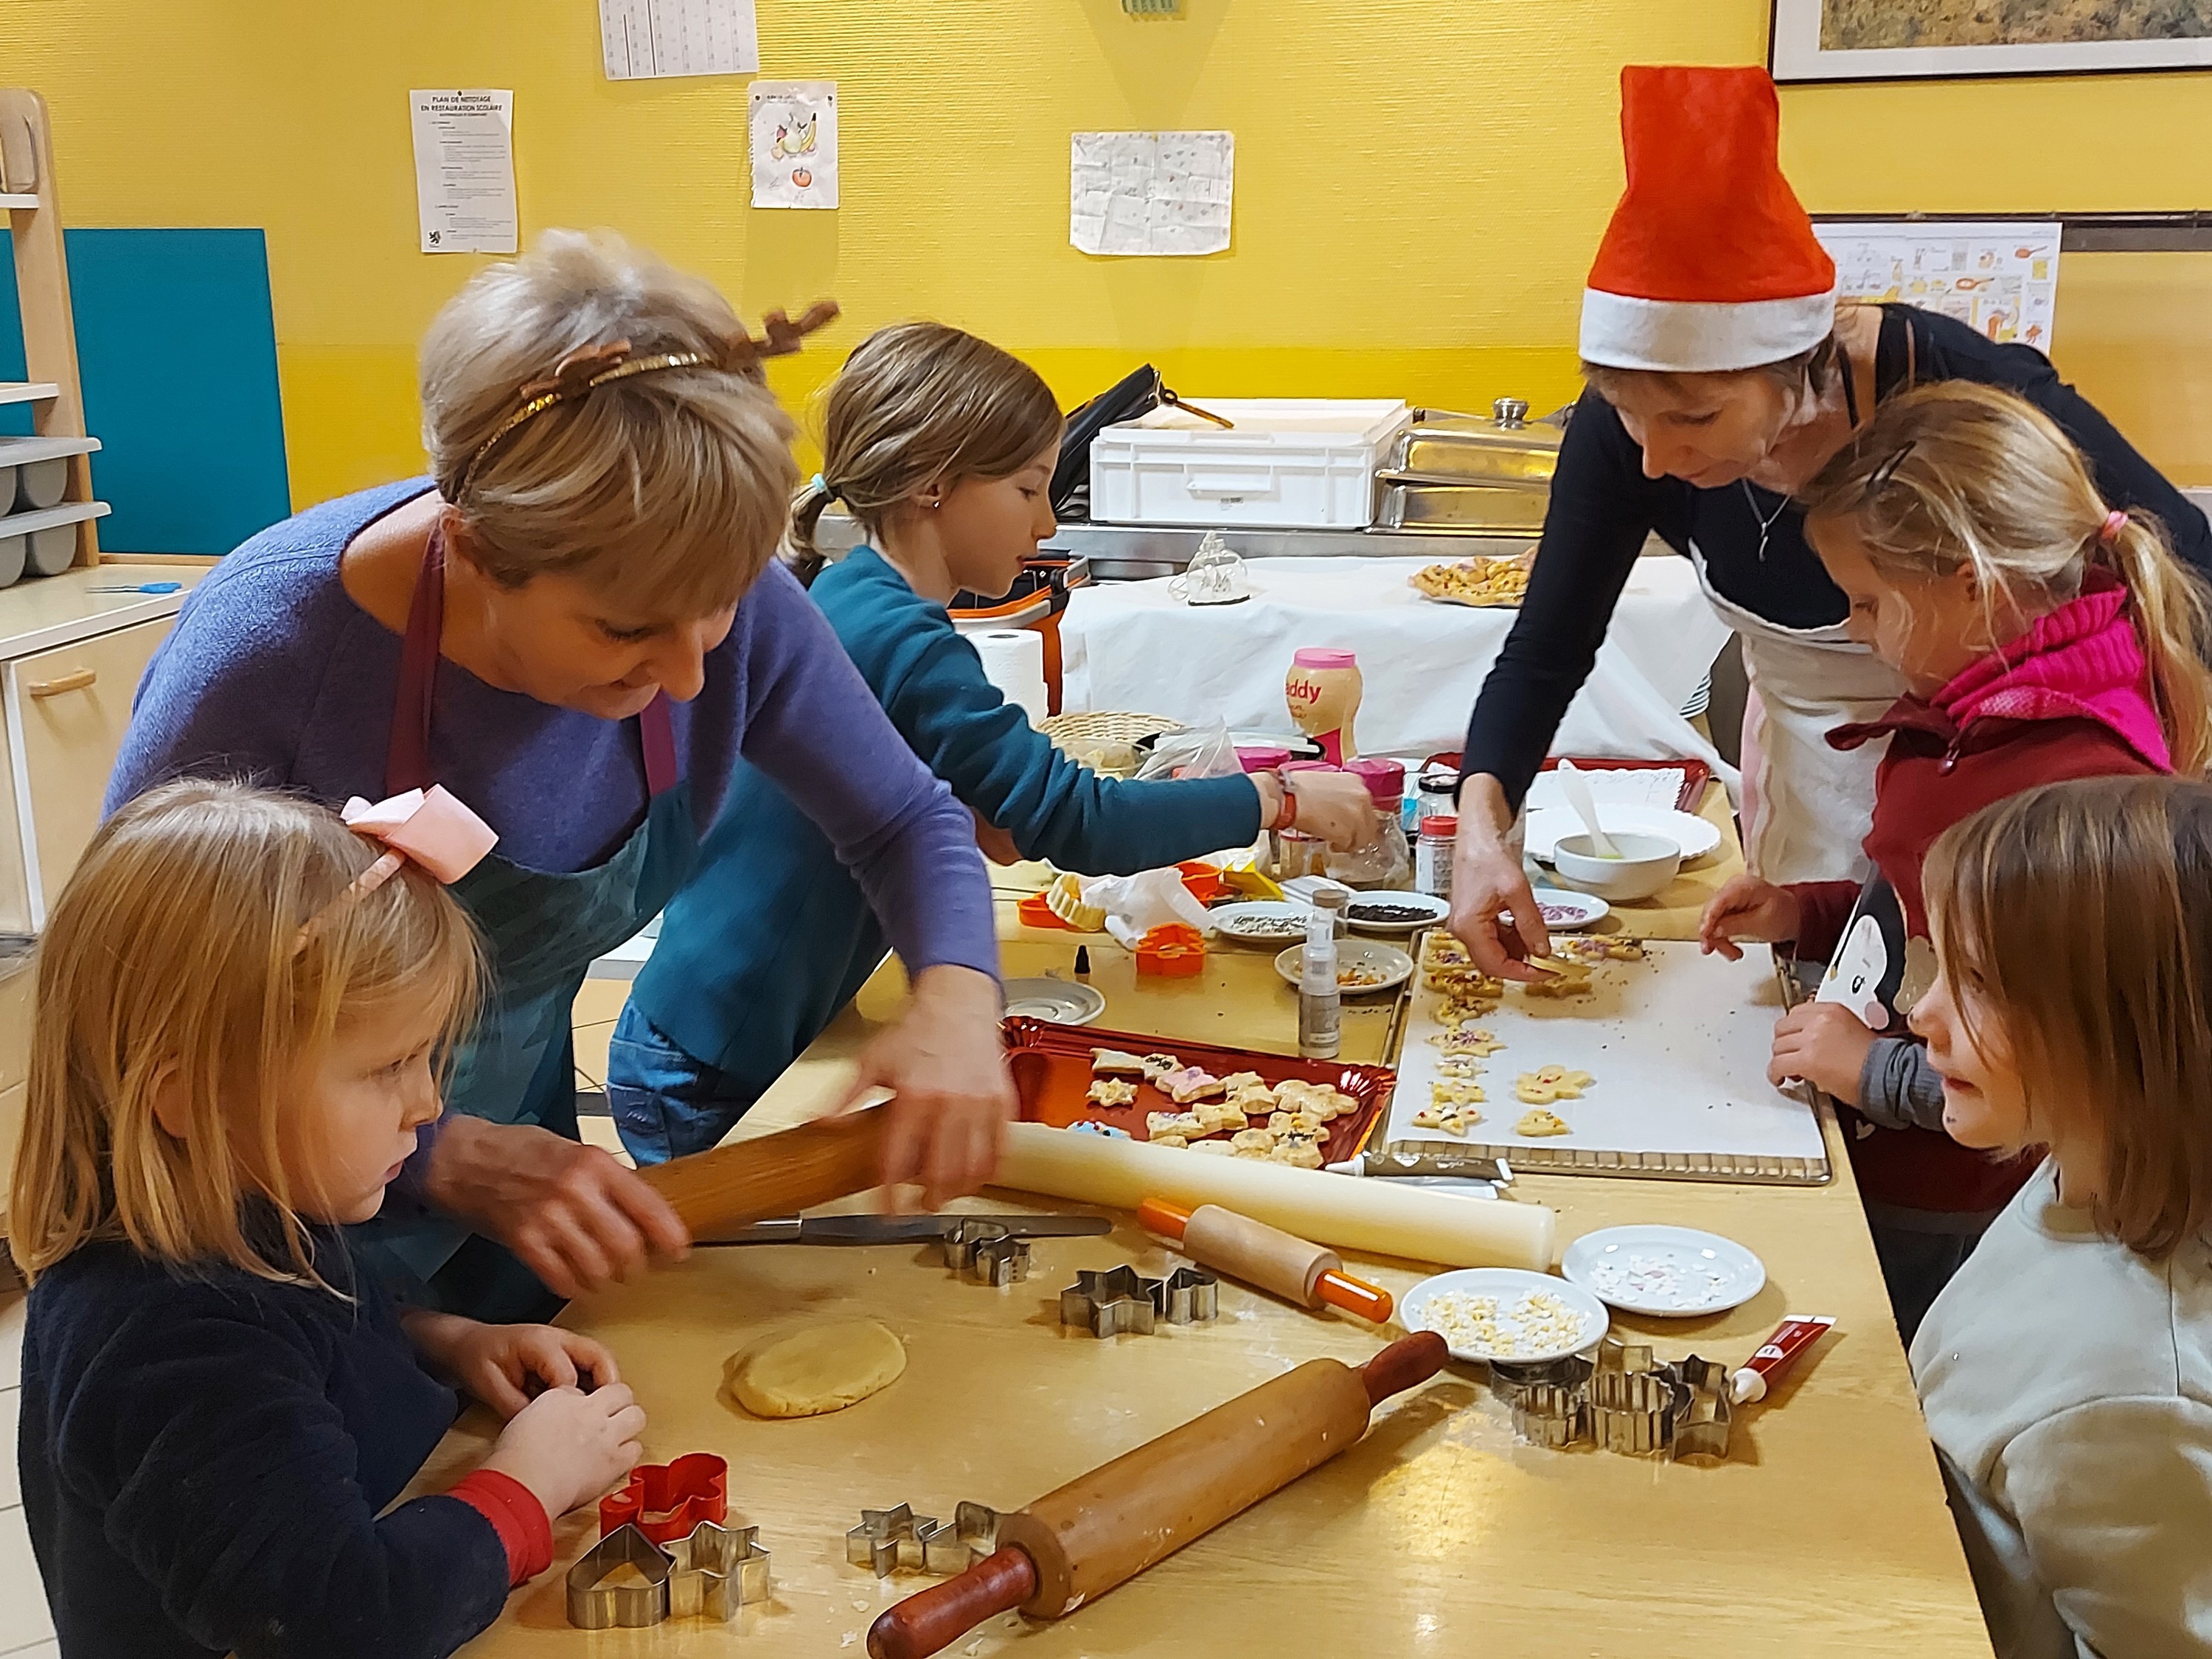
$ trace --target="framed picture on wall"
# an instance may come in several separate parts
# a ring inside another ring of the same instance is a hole
[[[1773,0],[1769,68],[1778,82],[1796,82],[2118,72],[2212,68],[2212,0]]]

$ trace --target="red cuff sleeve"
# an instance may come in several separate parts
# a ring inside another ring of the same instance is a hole
[[[1786,890],[1796,898],[1801,910],[1796,951],[1800,960],[1826,962],[1832,957],[1861,890],[1861,884],[1846,880],[1790,884]]]
[[[552,1565],[551,1522],[538,1500],[528,1488],[507,1474],[481,1468],[458,1481],[447,1493],[481,1512],[494,1527],[508,1559],[511,1588],[520,1585]]]

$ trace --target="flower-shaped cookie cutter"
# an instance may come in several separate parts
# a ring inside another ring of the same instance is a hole
[[[727,1513],[727,1462],[722,1456],[708,1453],[693,1453],[678,1458],[665,1465],[639,1465],[623,1488],[600,1500],[599,1512],[603,1538],[625,1525],[633,1525],[654,1545],[665,1545],[689,1536],[700,1522],[723,1523]]]
[[[766,1600],[769,1590],[770,1553],[758,1544],[758,1527],[728,1528],[702,1520],[690,1534],[666,1547],[672,1566],[668,1585],[670,1617],[702,1616],[725,1622],[735,1616],[744,1604]]]

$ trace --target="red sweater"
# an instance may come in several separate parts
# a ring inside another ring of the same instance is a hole
[[[1888,734],[1890,745],[1877,770],[1870,830],[1862,844],[1876,872],[1894,888],[1911,937],[1929,937],[1921,875],[1928,852],[1944,830],[1984,806],[2037,785],[2071,779],[2170,771],[2157,731],[2137,640],[2113,583],[2093,577],[2080,598],[2045,617],[2001,655],[1976,664],[1931,699],[1902,698],[1879,721],[1839,727],[1827,736],[1832,746],[1845,750]],[[2033,1157],[1998,1163],[1934,1131],[1874,1127],[1845,1108],[1845,1127],[1858,1185],[1869,1200],[1908,1208],[1955,1212],[1992,1211],[2008,1201],[2035,1166]],[[1793,884],[1802,913],[1796,947],[1802,957],[1826,960],[1836,949],[1861,889],[1856,883],[1837,881]],[[2000,708],[2048,709],[2041,715],[2013,719],[1983,712],[1994,700]],[[2068,688],[2061,698],[2047,692],[2054,678]]]

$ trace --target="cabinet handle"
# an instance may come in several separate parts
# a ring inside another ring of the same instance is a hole
[[[44,699],[65,693],[90,688],[97,682],[97,670],[82,667],[51,680],[30,683],[27,688],[28,696],[34,699]]]

